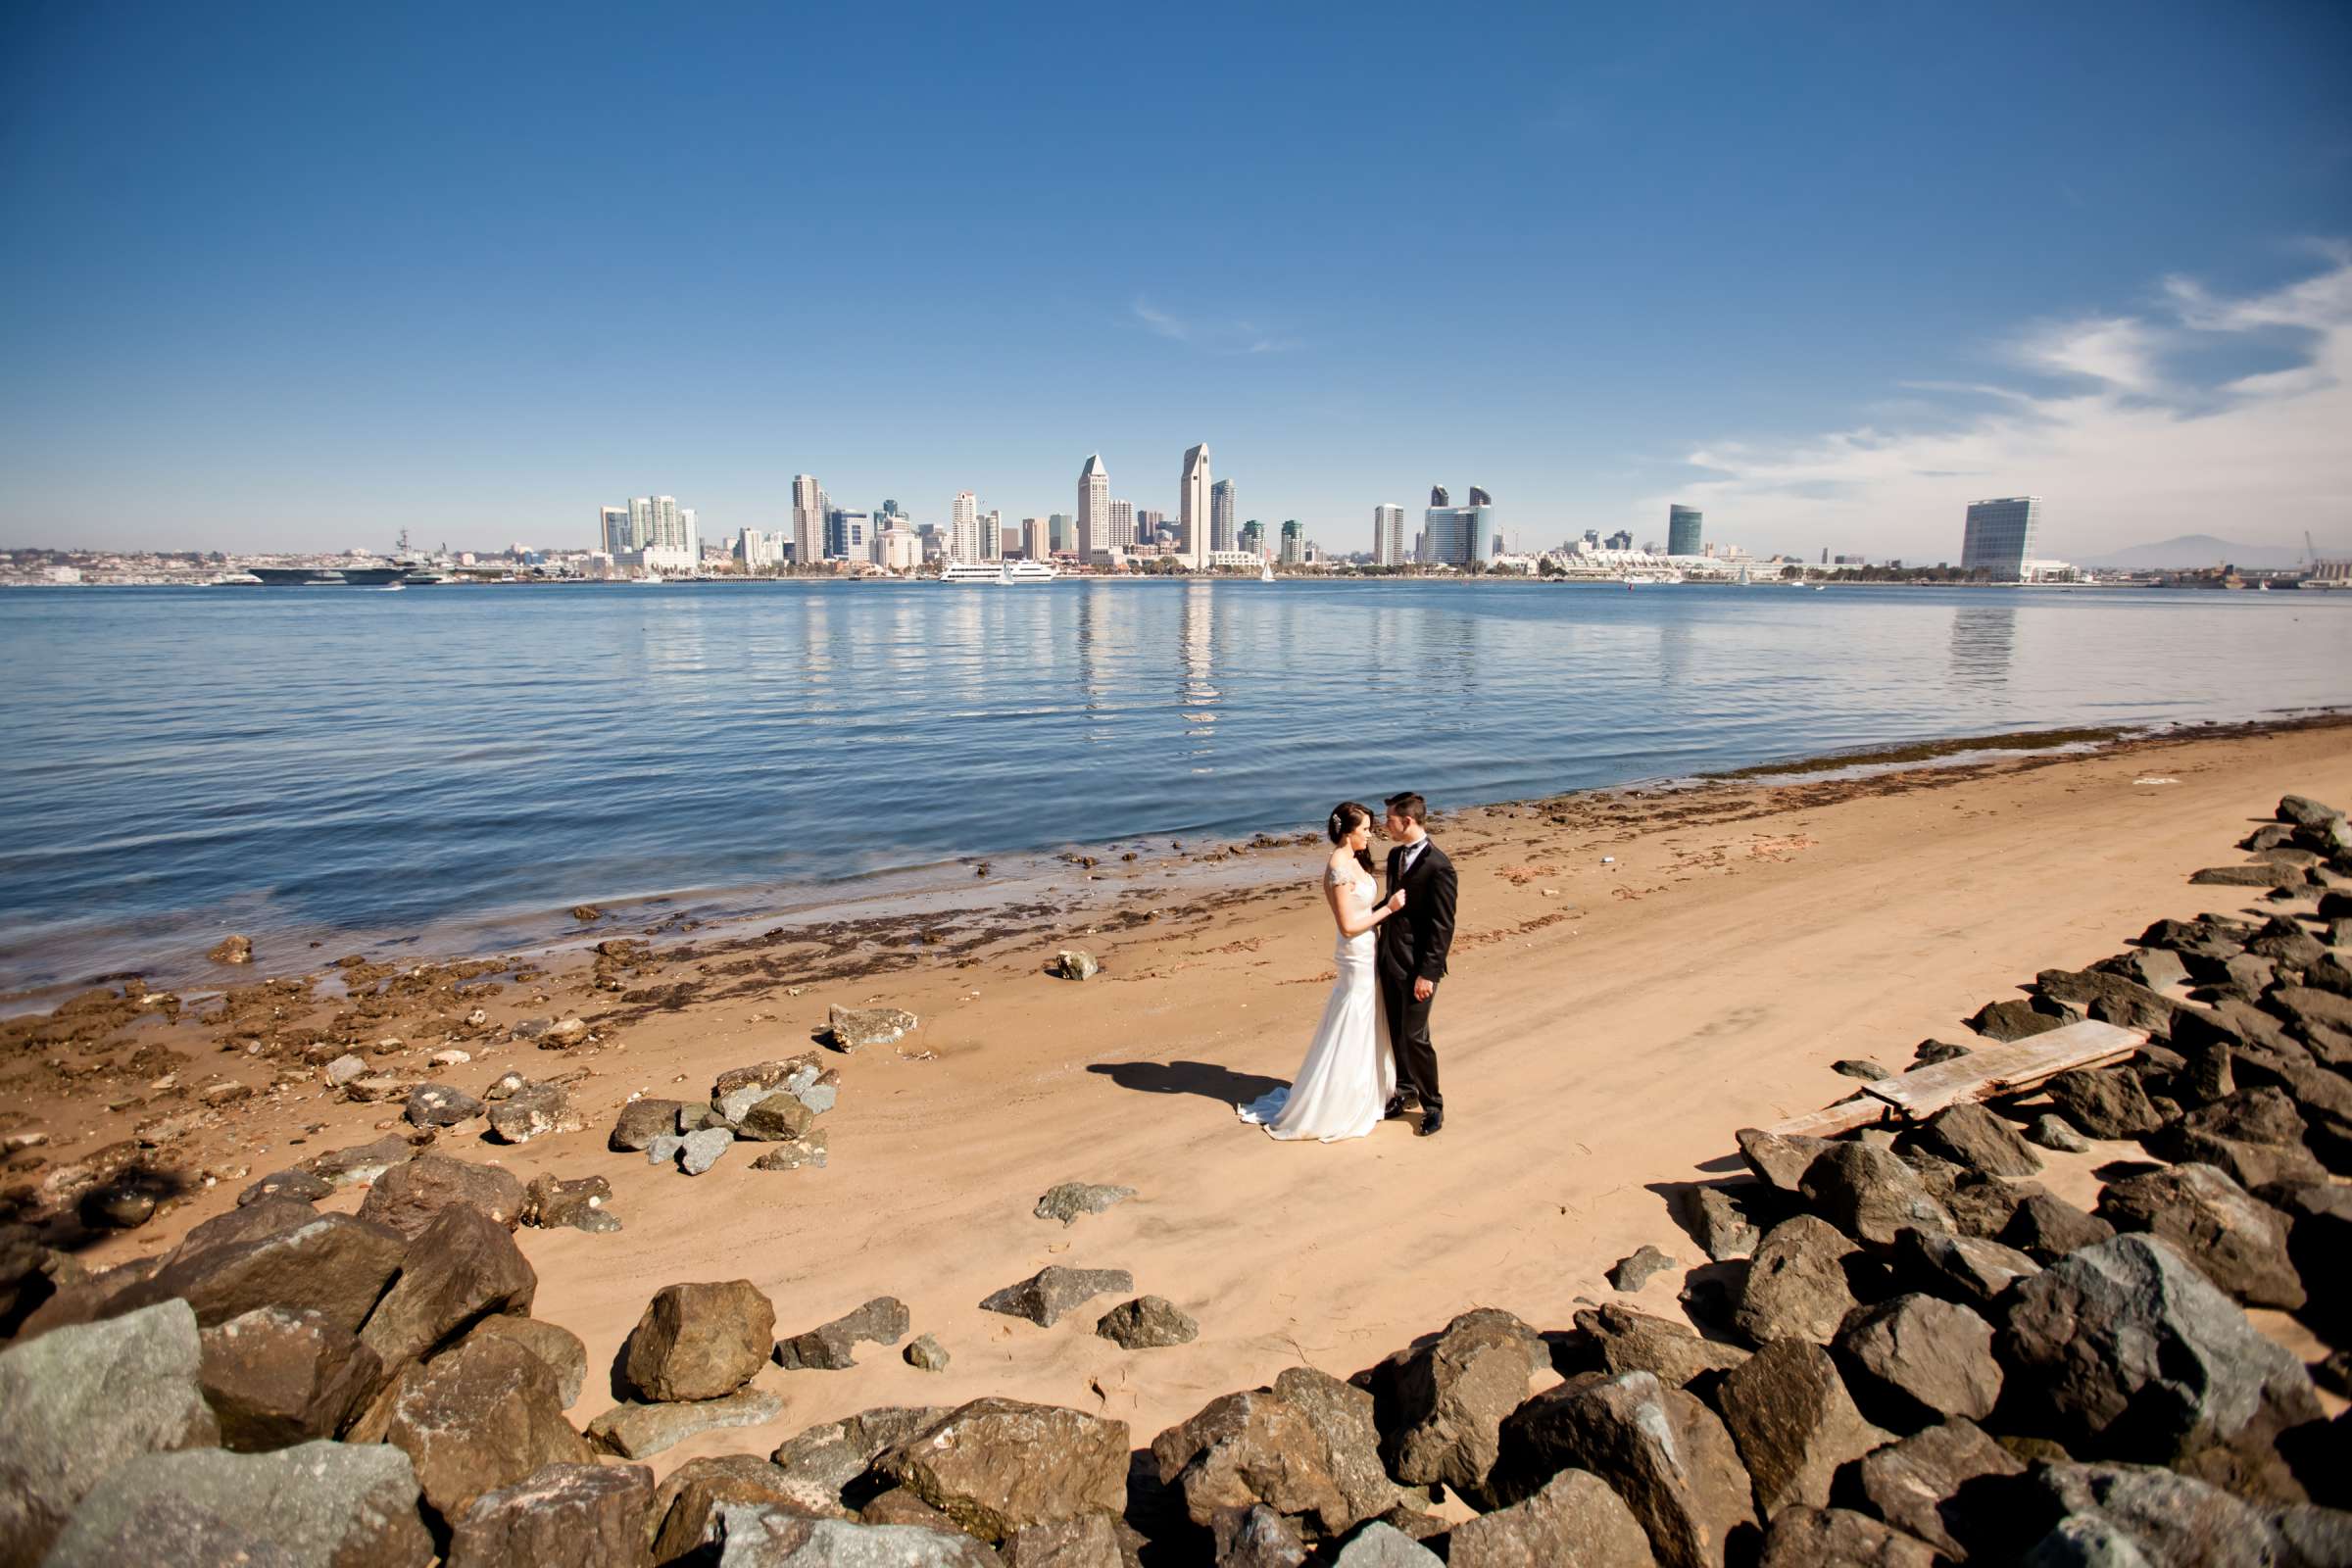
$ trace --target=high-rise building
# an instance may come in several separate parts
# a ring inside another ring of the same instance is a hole
[[[1046,517],[1033,516],[1021,520],[1018,552],[1027,560],[1035,562],[1046,560],[1052,551],[1051,525]]]
[[[973,492],[965,491],[956,494],[952,503],[946,558],[953,563],[974,563],[981,560],[976,498]]]
[[[1669,505],[1668,555],[1696,557],[1702,555],[1703,514],[1699,510],[1678,505]]]
[[[1472,487],[1473,503],[1457,508],[1445,503],[1448,493],[1444,486],[1432,486],[1433,505],[1425,512],[1424,528],[1414,554],[1420,562],[1464,566],[1483,564],[1491,559],[1488,550],[1489,540],[1496,536],[1494,506],[1484,490]]]
[[[1282,525],[1280,559],[1284,564],[1301,564],[1305,558],[1305,543],[1301,524],[1296,519],[1288,519]]]
[[[1000,510],[991,510],[978,518],[978,531],[984,554],[984,560],[998,560],[1002,558],[1002,518]]]
[[[680,509],[672,496],[632,497],[623,508],[599,508],[600,526],[607,549],[617,564],[657,571],[691,571],[699,568],[701,550],[694,510]]]
[[[1634,538],[1630,531],[1622,529],[1609,535],[1604,542],[1605,548],[1615,551],[1632,551],[1634,543]]]
[[[1241,551],[1262,556],[1264,552],[1264,532],[1262,524],[1256,519],[1248,519],[1239,529],[1237,546]]]
[[[1232,479],[1217,480],[1210,488],[1211,551],[1228,552],[1235,548],[1236,487]]]
[[[887,569],[894,572],[909,571],[919,566],[923,559],[923,548],[920,536],[914,531],[895,523],[880,530],[877,540],[877,554],[880,564]]]
[[[1087,458],[1078,480],[1076,552],[1082,564],[1111,561],[1111,550],[1122,549],[1130,541],[1111,534],[1110,501],[1106,469],[1098,454]]]
[[[599,513],[597,549],[608,555],[617,556],[635,548],[630,529],[630,513],[626,507],[599,507]]]
[[[1131,501],[1114,499],[1109,503],[1110,536],[1123,545],[1131,545],[1139,542],[1136,512]]]
[[[1052,513],[1049,516],[1049,545],[1053,552],[1067,552],[1073,550],[1074,530],[1074,520],[1071,514]]]
[[[826,497],[813,477],[804,473],[794,477],[792,488],[792,523],[791,537],[796,564],[806,567],[821,560],[823,554]]]
[[[1180,558],[1189,570],[1206,569],[1209,539],[1210,454],[1206,443],[1200,443],[1185,452],[1180,478]]]
[[[1373,564],[1377,565],[1396,565],[1403,564],[1404,542],[1403,534],[1404,510],[1400,505],[1383,504],[1374,508]]]
[[[781,531],[764,531],[746,528],[741,529],[733,552],[748,570],[755,571],[784,565],[786,538]]]
[[[1142,543],[1152,543],[1155,541],[1159,531],[1166,521],[1165,513],[1150,510],[1140,510],[1135,514],[1138,541]]]
[[[1996,580],[2023,581],[2034,553],[2039,518],[2039,499],[2036,495],[1978,501],[1967,507],[1961,564],[1962,570],[1987,569]]]

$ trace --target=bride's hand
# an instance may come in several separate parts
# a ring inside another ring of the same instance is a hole
[[[1392,913],[1402,911],[1406,902],[1406,894],[1400,890],[1394,894],[1387,902],[1387,908]]]

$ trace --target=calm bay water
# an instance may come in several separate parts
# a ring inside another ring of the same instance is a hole
[[[808,902],[811,886],[977,856],[1313,824],[1336,799],[1417,787],[1443,808],[1818,755],[1841,749],[2060,725],[2228,720],[2352,702],[2352,595],[1672,587],[1649,589],[1389,582],[1191,584],[1144,580],[1012,589],[849,583],[368,590],[28,590],[0,594],[0,640],[11,673],[0,707],[0,991],[134,967],[177,968],[227,929],[287,942],[538,916],[570,905],[710,889]]]

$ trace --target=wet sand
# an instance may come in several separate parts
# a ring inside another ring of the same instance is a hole
[[[879,1294],[909,1306],[954,1358],[945,1374],[907,1366],[894,1348],[840,1372],[767,1369],[782,1416],[762,1427],[706,1434],[651,1461],[660,1473],[700,1452],[763,1451],[810,1423],[877,1404],[952,1403],[983,1393],[1063,1403],[1128,1420],[1136,1441],[1302,1360],[1344,1377],[1478,1303],[1562,1328],[1582,1302],[1626,1299],[1676,1316],[1685,1266],[1705,1261],[1667,1209],[1677,1186],[1739,1169],[1732,1133],[1840,1099],[1830,1063],[1853,1056],[1906,1066],[1926,1038],[1968,1040],[1962,1019],[2050,966],[2080,967],[2117,952],[2151,920],[2254,906],[2250,890],[2188,886],[2190,871],[2242,858],[2232,845],[2287,792],[2352,799],[2352,725],[2328,721],[2125,742],[2087,755],[1931,761],[1859,778],[1765,775],[1668,793],[1602,794],[1481,809],[1438,819],[1463,882],[1452,970],[1434,1016],[1448,1109],[1440,1137],[1413,1137],[1409,1122],[1338,1146],[1278,1144],[1238,1122],[1233,1105],[1287,1080],[1310,1035],[1331,971],[1332,934],[1316,889],[1318,843],[1194,848],[1221,891],[1192,897],[1176,853],[1151,861],[1072,864],[1055,898],[752,934],[612,934],[644,947],[606,958],[603,990],[585,954],[517,966],[501,958],[416,973],[411,959],[235,987],[224,998],[88,1002],[0,1035],[0,1135],[46,1134],[8,1157],[0,1188],[21,1208],[70,1185],[61,1167],[133,1159],[187,1174],[188,1192],[139,1230],[89,1238],[92,1267],[156,1254],[254,1178],[398,1124],[399,1104],[347,1102],[303,1055],[355,1047],[385,1065],[477,1093],[509,1068],[540,1077],[580,1070],[580,1131],[505,1148],[458,1127],[435,1147],[525,1177],[606,1175],[625,1230],[612,1235],[522,1229],[516,1237],[541,1276],[536,1311],[587,1343],[590,1381],[572,1417],[583,1424],[612,1401],[602,1374],[649,1298],[676,1280],[749,1278],[775,1300],[780,1335],[815,1327]],[[829,1004],[904,1006],[922,1018],[900,1046],[831,1055],[843,1079],[829,1165],[761,1173],[748,1143],[698,1179],[607,1150],[613,1110],[632,1095],[701,1099],[730,1067],[812,1050]],[[1133,1271],[1137,1291],[1172,1298],[1202,1325],[1196,1344],[1131,1353],[1093,1335],[1101,1300],[1048,1329],[979,1310],[977,1302],[1049,1263]],[[1125,1184],[1139,1197],[1068,1227],[1032,1216],[1038,1198],[1066,1179]],[[2116,1145],[2050,1158],[2052,1189],[2085,1202]],[[1629,1298],[1601,1277],[1644,1242],[1678,1261]],[[513,1024],[576,1014],[595,1032],[563,1052],[509,1037]],[[1086,946],[1103,973],[1081,984],[1044,971],[1059,946]],[[208,1107],[202,1090],[218,1077],[253,1086],[252,1098]],[[1257,860],[1269,885],[1229,885],[1233,859]],[[454,1046],[471,1058],[445,1071],[422,1064]]]

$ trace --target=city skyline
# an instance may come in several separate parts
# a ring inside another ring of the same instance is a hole
[[[1223,45],[1187,76],[1208,115],[1109,115],[1071,139],[1049,88],[1079,72],[1164,70],[1151,19],[1093,15],[1077,29],[941,15],[937,29],[849,15],[699,17],[650,32],[624,10],[474,17],[428,3],[373,18],[268,3],[229,18],[21,7],[0,19],[0,64],[27,135],[0,142],[0,191],[19,220],[0,258],[0,458],[15,480],[11,536],[30,544],[261,550],[384,548],[436,496],[435,531],[471,544],[575,537],[581,508],[660,475],[697,497],[707,533],[804,532],[790,477],[813,469],[841,495],[997,495],[1018,516],[1064,509],[1070,455],[1097,452],[1138,511],[1180,512],[1166,454],[1207,433],[1262,518],[1295,516],[1319,539],[1360,538],[1364,510],[1449,472],[1486,476],[1525,542],[1651,528],[1670,501],[1755,552],[1949,556],[1955,514],[1985,495],[2050,499],[2049,554],[2082,558],[2180,533],[2262,533],[2261,518],[2339,515],[2352,492],[2352,111],[2328,61],[2352,56],[2352,13],[2316,7],[2257,19],[2165,3],[2133,10],[2125,58],[2106,16],[2010,6],[1971,12],[1578,16],[1504,6],[1477,31],[1375,10],[1336,39],[1298,17],[1217,6],[1197,20]],[[824,119],[770,84],[808,58],[888,60],[892,114]],[[1363,117],[1362,84],[1423,80],[1434,57],[1477,83],[1488,112],[1451,121]],[[695,115],[599,120],[579,105],[634,99],[652,81],[694,101]],[[953,274],[917,246],[885,243],[918,211],[959,234]],[[625,210],[660,223],[661,245],[587,244]],[[662,377],[615,377],[616,344],[660,343]],[[1217,223],[1170,226],[1171,202],[1216,210]],[[1978,107],[1989,79],[2013,101],[1989,126]]]

